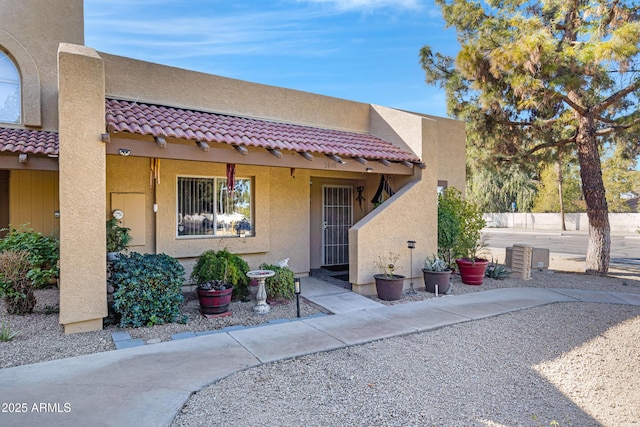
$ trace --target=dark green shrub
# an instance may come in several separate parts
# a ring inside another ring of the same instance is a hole
[[[111,274],[109,281],[114,288],[114,310],[121,315],[120,325],[124,327],[131,326],[135,327],[150,326],[167,322],[185,322],[187,318],[181,317],[179,308],[184,299],[182,292],[182,287],[184,279],[184,269],[177,260],[165,254],[140,254],[135,252],[128,255],[123,255],[113,263]]]
[[[0,240],[0,252],[11,251],[26,251],[29,255],[29,261],[31,266],[28,273],[28,277],[36,288],[42,288],[47,286],[53,278],[57,277],[59,273],[58,263],[59,259],[59,243],[57,238],[53,236],[46,236],[23,225],[18,229],[12,228],[2,230],[8,231],[5,237]]]
[[[7,312],[10,314],[24,315],[32,312],[36,304],[36,299],[34,293],[34,286],[32,280],[28,278],[28,274],[31,268],[30,255],[27,251],[7,251],[0,253],[0,296],[4,297]]]
[[[295,296],[294,273],[288,268],[264,263],[259,266],[259,269],[266,270],[271,270],[275,272],[274,276],[266,278],[265,283],[265,289],[268,297],[276,299],[291,299]]]
[[[233,285],[233,299],[243,299],[247,297],[249,293],[249,279],[246,274],[250,271],[248,265],[240,256],[230,253],[227,249],[217,251],[211,250],[205,252],[199,257],[190,277],[199,286],[207,282],[226,280],[229,284]]]

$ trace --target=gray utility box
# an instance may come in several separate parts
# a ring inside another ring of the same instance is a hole
[[[532,271],[546,271],[549,267],[549,249],[543,248],[536,248],[534,247],[532,252],[531,261],[531,267]],[[508,268],[512,268],[513,252],[513,247],[507,247],[506,249],[505,264]]]

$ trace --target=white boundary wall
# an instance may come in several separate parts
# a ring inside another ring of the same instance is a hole
[[[485,213],[484,218],[487,223],[487,227],[532,229],[543,230],[562,230],[560,213]],[[635,233],[640,227],[640,213],[610,213],[609,217],[611,232],[628,232]],[[572,231],[588,231],[589,222],[586,213],[565,213],[565,220],[566,229]]]

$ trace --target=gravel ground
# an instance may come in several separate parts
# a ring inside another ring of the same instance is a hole
[[[173,426],[244,425],[273,426],[489,426],[640,426],[640,307],[606,304],[558,303],[426,332],[387,339],[364,345],[282,361],[239,372],[194,394],[174,421]],[[611,277],[596,277],[573,273],[536,273],[531,280],[486,280],[482,286],[464,286],[456,275],[453,279],[453,294],[459,294],[501,287],[553,287],[640,293],[640,271],[611,269]],[[551,265],[569,271],[583,267],[571,261],[557,261]],[[434,297],[420,290],[417,295],[394,303]]]
[[[121,328],[116,325],[107,325],[104,330],[79,334],[65,335],[63,328],[58,321],[59,293],[57,289],[36,290],[37,304],[33,314],[25,316],[8,315],[0,298],[0,327],[9,324],[12,331],[17,331],[18,335],[9,342],[0,342],[0,368],[4,368],[105,351],[116,350],[110,333],[117,331],[127,331],[132,338],[139,338],[148,344],[171,340],[171,335],[181,332],[193,332],[220,329],[228,326],[241,325],[249,326],[267,322],[270,320],[286,318],[291,319],[296,317],[296,302],[280,305],[271,305],[270,313],[263,315],[255,314],[252,310],[256,302],[231,302],[232,316],[214,319],[206,319],[200,315],[198,299],[195,291],[185,292],[185,301],[181,307],[181,313],[188,316],[187,324],[174,323],[138,328]],[[300,310],[303,317],[322,312],[320,308],[301,299]]]
[[[562,426],[640,426],[640,357],[640,307],[579,303],[563,303],[540,307],[427,332],[387,339],[364,345],[282,361],[239,372],[193,395],[175,420],[172,426],[248,426],[549,426],[554,420]]]
[[[434,331],[383,340],[373,343],[266,365],[237,373],[193,395],[174,422],[175,426],[226,425],[314,426],[347,425],[546,426],[555,421],[564,426],[640,426],[640,308],[620,305],[572,303],[550,305],[444,328]],[[102,331],[65,336],[57,316],[58,290],[37,291],[38,304],[33,315],[9,316],[0,301],[0,326],[7,323],[20,334],[10,342],[0,342],[0,368],[115,349],[109,333],[122,329],[111,325]],[[464,286],[456,275],[453,279],[453,295],[502,287],[554,287],[640,293],[640,271],[612,268],[609,277],[595,277],[570,272],[582,268],[580,264],[569,260],[551,260],[555,273],[536,273],[531,280],[486,280],[482,286]],[[188,293],[182,312],[189,316],[189,322],[126,330],[134,338],[141,338],[147,343],[164,341],[177,332],[207,330],[238,324],[255,324],[278,318],[295,317],[295,304],[273,306],[270,314],[258,317],[250,311],[255,303],[232,303],[233,316],[208,320],[198,315],[198,304],[194,293]],[[434,297],[417,287],[418,296],[405,297],[399,303]],[[320,312],[318,307],[304,303],[300,305],[304,316]]]

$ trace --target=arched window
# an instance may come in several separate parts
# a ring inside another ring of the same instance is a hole
[[[21,102],[20,77],[17,69],[11,59],[0,51],[0,122],[9,123],[21,123]]]

